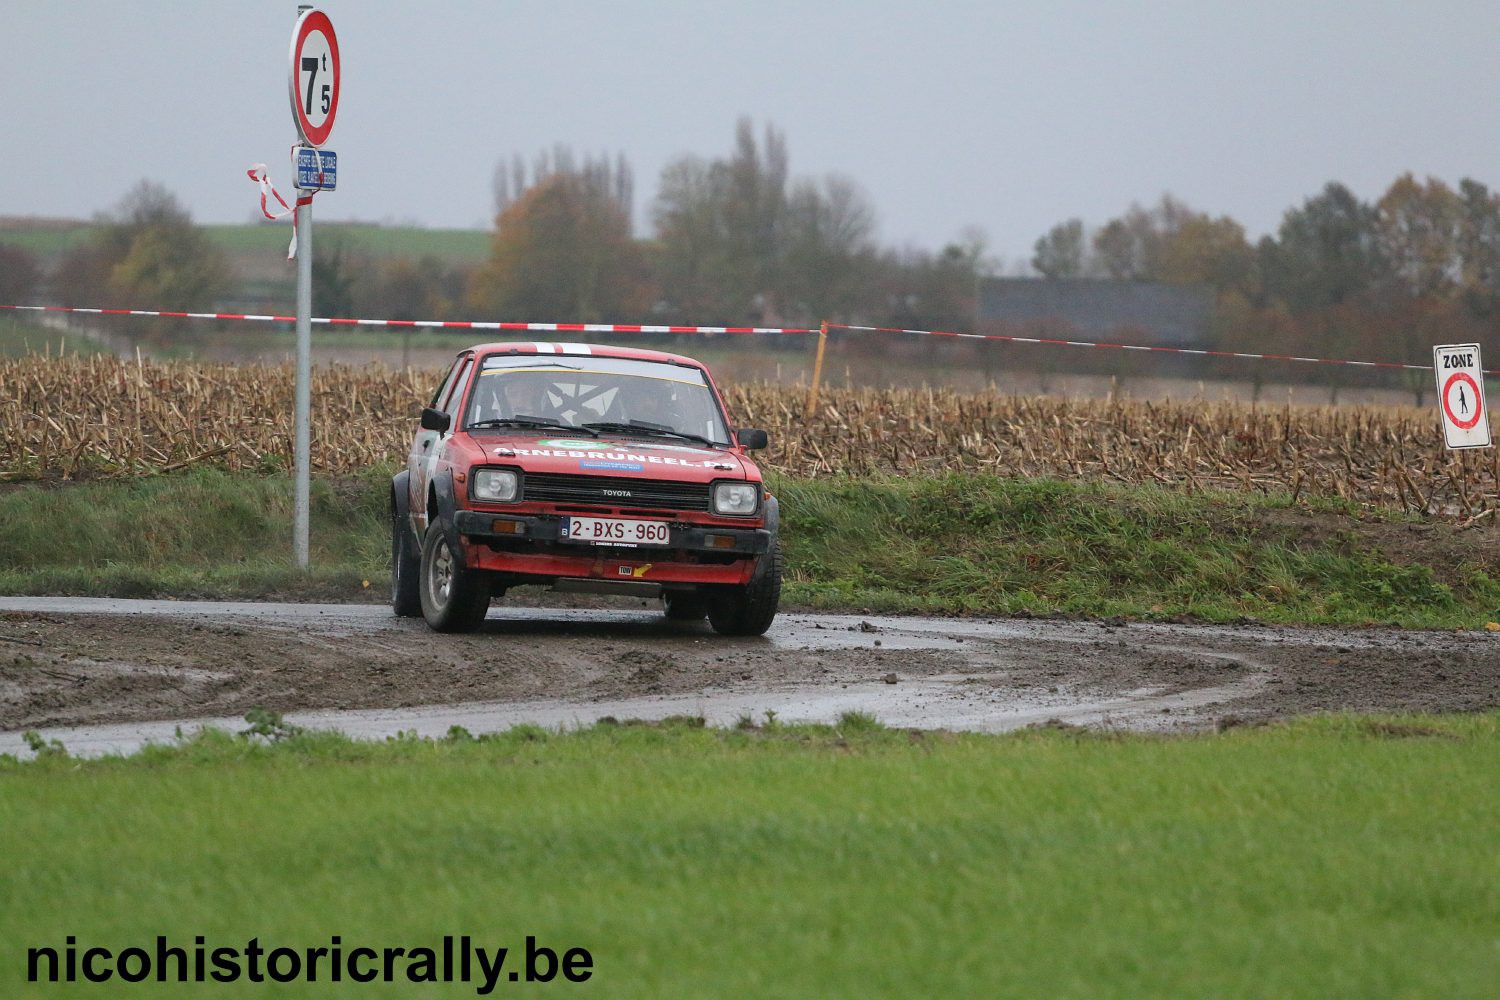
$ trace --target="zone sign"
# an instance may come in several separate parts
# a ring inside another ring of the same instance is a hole
[[[1447,447],[1453,449],[1487,447],[1491,445],[1490,422],[1486,410],[1483,372],[1478,344],[1434,346],[1434,359],[1440,411]]]
[[[294,118],[301,137],[308,146],[319,147],[326,143],[333,126],[338,106],[340,87],[340,59],[337,41],[330,19],[322,11],[307,9],[299,16],[292,36],[290,66],[290,95]]]

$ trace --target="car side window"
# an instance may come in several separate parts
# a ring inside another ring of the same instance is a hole
[[[460,367],[460,362],[464,360],[461,356],[452,365],[432,397],[428,404],[428,408],[439,408],[440,400],[445,398]]]
[[[458,423],[455,408],[462,402],[473,367],[472,359],[465,358],[462,364],[459,376],[455,382],[452,390],[445,402],[443,408],[447,412],[454,415],[456,424]]]

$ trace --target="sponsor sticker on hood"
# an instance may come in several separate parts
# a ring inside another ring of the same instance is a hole
[[[729,456],[713,448],[637,442],[631,442],[628,446],[592,439],[555,438],[539,440],[534,448],[505,445],[508,457],[576,458],[581,469],[600,471],[643,472],[650,466],[711,468],[720,471],[733,471],[735,466]]]
[[[641,463],[625,461],[593,460],[580,460],[579,464],[582,469],[613,471],[628,471],[637,472],[644,471],[645,465]]]
[[[551,447],[508,447],[509,454],[519,457],[569,458],[579,460],[580,467],[588,469],[644,472],[647,466],[694,467],[711,468],[730,472],[735,466],[723,455],[703,457],[704,452],[700,449],[668,447],[643,447],[633,444],[626,448],[619,448],[598,442],[576,442],[566,439],[538,441]],[[684,452],[697,457],[680,457],[674,454],[660,454],[661,451]],[[559,447],[573,444],[590,444],[588,448]]]

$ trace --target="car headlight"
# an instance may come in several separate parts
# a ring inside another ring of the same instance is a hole
[[[477,500],[497,502],[510,502],[517,498],[519,483],[519,477],[515,471],[500,469],[480,469],[473,472],[473,497]]]
[[[718,483],[714,489],[714,511],[722,515],[747,515],[755,512],[759,499],[759,489],[757,484],[741,482]]]

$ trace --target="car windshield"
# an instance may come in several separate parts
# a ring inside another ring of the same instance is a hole
[[[643,436],[677,434],[722,445],[728,443],[728,434],[719,408],[702,371],[691,367],[640,360],[585,356],[496,355],[485,358],[468,402],[463,423],[464,427],[505,426],[565,427],[587,430],[591,424],[634,425]],[[613,426],[597,429],[604,434],[629,434],[637,432]]]

